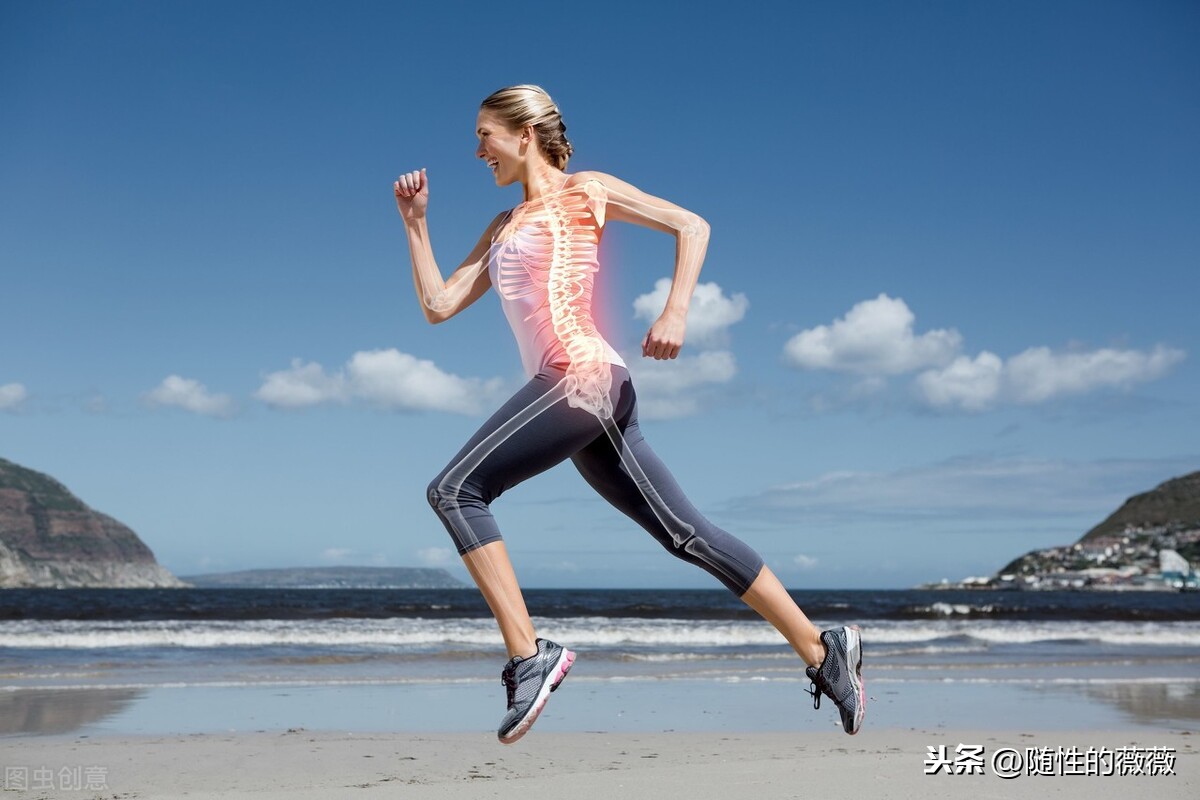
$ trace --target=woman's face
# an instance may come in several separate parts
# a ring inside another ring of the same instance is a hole
[[[518,166],[523,159],[520,153],[521,136],[519,131],[515,132],[507,128],[498,116],[487,110],[481,110],[478,115],[476,134],[480,141],[475,154],[485,162],[492,170],[498,185],[502,186],[510,184],[519,178]]]

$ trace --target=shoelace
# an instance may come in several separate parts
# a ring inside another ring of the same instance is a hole
[[[812,696],[814,701],[814,709],[819,709],[822,692],[828,692],[826,686],[826,682],[818,671],[815,678],[809,678],[812,682],[809,689],[804,690]]]
[[[503,685],[506,687],[507,699],[507,705],[510,709],[513,706],[515,693],[517,686],[516,672],[515,665],[510,666],[506,666],[502,672],[501,676]]]

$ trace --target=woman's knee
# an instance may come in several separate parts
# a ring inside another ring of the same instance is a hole
[[[454,511],[461,511],[465,508],[477,508],[486,510],[491,503],[487,488],[472,480],[457,482],[447,480],[446,474],[441,474],[428,484],[426,491],[426,498],[432,509],[440,516],[444,517]]]
[[[762,568],[763,561],[757,552],[740,540],[719,529],[715,529],[703,535],[696,535],[677,545],[669,541],[660,540],[664,547],[675,556],[712,574],[739,597],[749,588]]]
[[[440,516],[444,516],[449,503],[453,499],[444,482],[444,475],[440,474],[428,484],[426,491],[426,497],[429,504],[434,511]]]

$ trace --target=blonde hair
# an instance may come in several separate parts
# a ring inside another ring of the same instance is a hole
[[[482,102],[480,107],[495,113],[511,130],[519,130],[526,125],[532,125],[535,131],[538,149],[556,169],[564,170],[574,149],[565,136],[566,127],[558,108],[547,92],[539,86],[526,84],[503,88],[493,93]]]

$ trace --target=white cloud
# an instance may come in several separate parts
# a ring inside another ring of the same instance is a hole
[[[687,416],[698,412],[700,406],[697,392],[705,386],[728,383],[737,373],[736,360],[731,352],[722,350],[701,352],[693,356],[682,356],[677,359],[636,361],[631,369],[638,395],[639,415],[647,419],[666,419]]]
[[[157,387],[144,396],[145,402],[152,407],[176,407],[199,415],[223,417],[231,415],[234,410],[234,404],[230,395],[210,393],[204,385],[195,380],[171,374]]]
[[[639,392],[646,391],[663,394],[672,394],[686,391],[708,383],[724,383],[732,379],[736,373],[736,362],[731,352],[719,350],[699,353],[693,356],[683,356],[671,359],[637,362],[637,387]]]
[[[1056,352],[1045,346],[1032,347],[1006,360],[986,349],[973,357],[961,354],[962,336],[954,329],[937,329],[917,335],[914,331],[915,316],[903,300],[880,294],[877,298],[858,303],[839,320],[797,333],[784,345],[785,360],[797,367],[855,373],[861,377],[847,397],[851,402],[877,392],[886,386],[886,377],[921,370],[911,384],[918,399],[933,409],[979,412],[1003,403],[1036,404],[1062,396],[1082,394],[1105,388],[1122,388],[1160,378],[1186,357],[1184,351],[1159,345],[1150,351],[1109,348]],[[821,409],[840,404],[821,394],[816,399]]]
[[[329,402],[340,402],[348,399],[342,375],[330,376],[326,375],[321,365],[315,362],[303,363],[301,359],[293,359],[291,369],[267,374],[262,386],[255,392],[255,397],[272,406],[282,408],[299,408]]]
[[[958,407],[970,411],[980,411],[991,405],[1000,391],[1003,363],[1001,359],[992,353],[983,351],[974,359],[961,355],[943,369],[926,371],[917,377],[915,385],[927,403],[938,408]]]
[[[1047,347],[1031,348],[1010,359],[1005,366],[1007,387],[1016,401],[1026,403],[1040,402],[1059,395],[1084,393],[1100,387],[1124,387],[1157,379],[1185,357],[1183,351],[1159,345],[1150,353],[1133,350],[1100,349],[1088,352],[1054,353]]]
[[[454,562],[456,554],[453,550],[447,548],[437,547],[430,547],[421,549],[417,551],[417,556],[420,562],[426,566],[435,567],[445,566]]]
[[[697,284],[693,291],[687,314],[685,345],[702,348],[728,346],[728,328],[743,319],[749,306],[748,298],[742,293],[726,296],[719,285],[713,282]],[[673,280],[661,277],[656,283],[653,290],[636,298],[634,302],[635,317],[652,322],[663,313]]]
[[[107,398],[103,395],[98,393],[94,393],[85,397],[80,400],[80,406],[86,413],[93,414],[105,414],[110,410]]]
[[[8,383],[10,384],[0,385],[0,411],[15,411],[27,397],[27,391],[24,385],[19,383]]]
[[[354,549],[342,547],[330,547],[322,551],[319,556],[320,560],[338,565],[357,566],[388,566],[388,559],[386,554],[378,552],[368,555]]]
[[[1186,356],[1183,351],[1159,345],[1149,352],[1106,348],[1089,351],[1055,352],[1046,347],[1030,348],[1005,361],[986,351],[972,360],[961,356],[944,369],[927,371],[918,376],[915,385],[919,396],[933,408],[980,411],[1001,402],[1036,404],[1066,395],[1081,394],[1103,388],[1124,387],[1157,379]]]
[[[948,577],[991,574],[1016,557],[1033,549],[1070,543],[1104,519],[1132,495],[1143,492],[1172,477],[1192,472],[1200,465],[1200,451],[1183,457],[1151,460],[1062,461],[973,456],[885,471],[828,473],[813,480],[790,483],[724,503],[719,516],[739,519],[744,527],[758,530],[756,548],[774,563],[778,558],[809,585],[902,585]],[[808,537],[803,552],[820,560],[818,568],[801,574],[789,561],[798,549],[798,532]]]
[[[704,389],[731,381],[737,372],[736,358],[727,348],[729,341],[728,328],[745,317],[750,302],[743,293],[726,296],[717,283],[699,283],[693,292],[687,317],[684,352],[695,353],[672,359],[658,360],[643,358],[640,351],[627,359],[638,393],[639,416],[646,419],[667,419],[688,416],[700,412]],[[634,302],[635,316],[653,322],[663,311],[673,281],[665,278],[656,281],[653,291],[638,297]]]
[[[466,414],[478,413],[482,408],[482,400],[499,388],[499,379],[488,383],[477,380],[466,379],[441,371],[432,361],[420,359],[393,349],[355,353],[345,370],[354,394],[386,409],[412,409],[443,410]]]
[[[913,328],[914,314],[903,300],[880,294],[877,298],[860,302],[834,323],[802,331],[787,342],[784,349],[785,359],[795,366],[807,369],[822,369],[870,375],[893,375],[947,363],[956,355],[961,344],[961,336],[956,330],[937,329],[916,336]]]
[[[816,558],[803,554],[798,554],[793,558],[793,562],[801,569],[810,569],[814,568],[818,565],[818,561]]]
[[[1154,460],[1112,460],[1081,462],[977,456],[959,458],[887,472],[853,471],[829,472],[815,479],[776,485],[757,495],[733,500],[730,509],[745,516],[822,523],[874,520],[903,521],[961,520],[966,529],[987,518],[1037,518],[1085,514],[1094,516],[1096,524],[1131,495],[1146,490],[1171,477],[1196,470],[1196,457]]]
[[[201,555],[196,561],[197,567],[198,569],[207,570],[215,565],[219,566],[224,563],[224,561],[215,559],[209,555]]]
[[[358,399],[387,410],[436,410],[467,414],[478,413],[501,392],[502,382],[499,378],[486,381],[462,378],[439,369],[434,363],[393,349],[356,352],[342,369],[330,375],[320,364],[295,359],[289,369],[268,374],[254,396],[271,406],[279,408],[298,408],[328,403],[343,403]]]
[[[639,419],[650,420],[661,420],[676,419],[696,415],[701,411],[701,404],[697,398],[689,396],[659,397],[638,394],[638,411]]]

